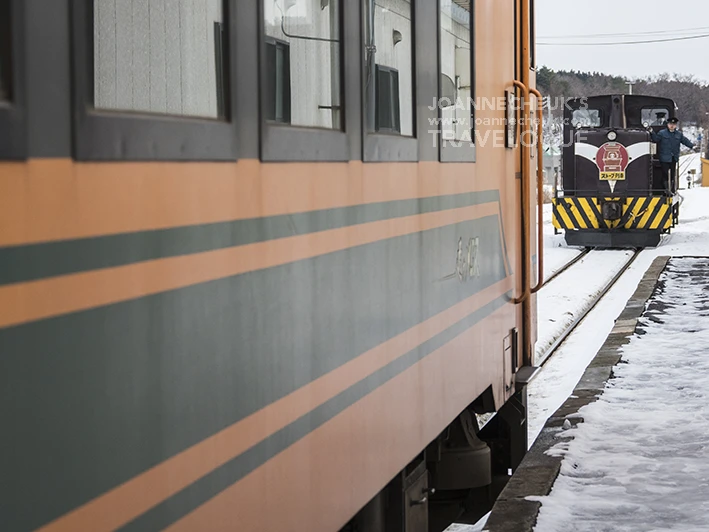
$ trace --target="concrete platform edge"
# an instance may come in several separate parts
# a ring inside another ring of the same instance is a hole
[[[619,348],[627,343],[635,330],[638,318],[642,315],[650,298],[654,293],[659,277],[672,257],[662,256],[656,258],[644,274],[635,291],[620,314],[601,348],[586,369],[571,395],[564,403],[548,420],[534,443],[498,498],[484,528],[485,532],[533,532],[541,504],[525,498],[531,496],[545,496],[549,494],[559,473],[563,457],[551,456],[545,453],[560,441],[556,437],[566,421],[574,425],[584,421],[578,412],[584,406],[593,402],[603,393],[606,383],[613,373],[613,368],[621,359]]]

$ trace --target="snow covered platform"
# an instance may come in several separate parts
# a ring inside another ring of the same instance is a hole
[[[493,532],[533,532],[623,530],[707,530],[706,519],[709,511],[709,346],[709,257],[687,258],[660,256],[652,262],[604,343],[565,403],[549,418],[530,451],[498,499],[483,530]]]

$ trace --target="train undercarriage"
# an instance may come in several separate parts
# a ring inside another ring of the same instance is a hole
[[[524,384],[484,426],[479,426],[478,416],[492,412],[493,395],[490,389],[469,406],[432,442],[386,485],[340,532],[442,532],[453,523],[475,523],[490,511],[497,497],[521,462],[527,450],[527,390]]]

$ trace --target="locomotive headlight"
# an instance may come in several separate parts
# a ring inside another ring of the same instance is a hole
[[[617,137],[617,136],[616,132],[612,131],[608,133],[607,137],[609,141],[615,141]]]

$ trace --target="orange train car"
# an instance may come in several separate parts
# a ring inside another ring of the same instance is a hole
[[[523,140],[534,136],[533,8],[531,0],[10,0],[0,3],[0,405],[0,531],[166,531],[323,532],[350,531],[429,532],[484,513],[526,450],[526,381],[534,370],[535,296],[542,270],[535,192],[539,147]]]

